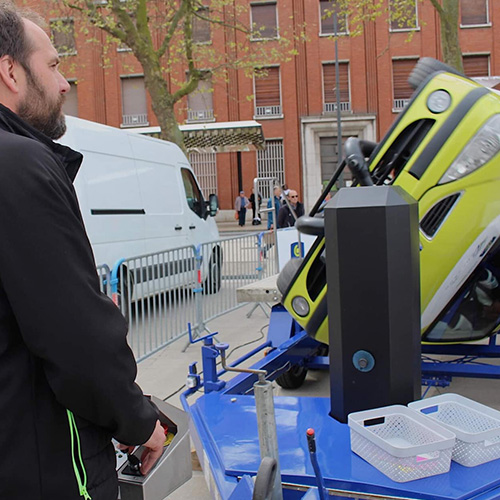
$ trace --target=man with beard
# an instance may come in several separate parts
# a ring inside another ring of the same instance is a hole
[[[163,451],[165,436],[157,417],[157,411],[135,383],[136,363],[126,341],[127,325],[122,315],[110,300],[100,292],[92,251],[86,234],[72,182],[82,161],[82,155],[51,140],[63,136],[66,127],[61,105],[70,86],[59,72],[59,56],[44,31],[6,2],[0,4],[0,397],[0,498],[7,500],[78,500],[117,500],[118,493],[112,437],[129,446],[145,443],[142,472],[150,470]]]

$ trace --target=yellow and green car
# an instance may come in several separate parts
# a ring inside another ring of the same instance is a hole
[[[366,163],[366,174],[374,185],[399,185],[419,202],[421,295],[421,323],[422,341],[426,343],[458,343],[477,340],[492,335],[500,326],[500,114],[500,94],[454,72],[436,61],[424,57],[415,68],[410,80],[416,90],[410,102],[381,142],[375,147]],[[278,285],[282,293],[284,306],[302,327],[320,342],[328,343],[328,321],[326,305],[325,239],[320,235],[304,259],[290,262],[278,278]]]

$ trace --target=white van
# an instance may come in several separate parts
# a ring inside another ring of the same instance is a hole
[[[187,158],[178,146],[172,143],[73,117],[67,116],[67,131],[60,142],[82,153],[84,160],[74,183],[87,231],[94,253],[97,265],[106,264],[111,268],[118,260],[218,240],[219,234],[214,218],[218,208],[217,197],[212,194],[206,202]],[[208,291],[215,292],[220,288],[220,269],[222,258],[219,245],[213,244],[211,261],[205,258],[204,271],[206,281],[212,280]]]

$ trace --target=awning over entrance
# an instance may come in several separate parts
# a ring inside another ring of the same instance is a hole
[[[183,134],[185,146],[188,151],[193,151],[202,153],[207,152],[236,152],[260,150],[264,149],[264,137],[261,124],[252,120],[250,121],[222,122],[196,124],[180,125],[180,129]],[[160,127],[145,127],[143,128],[135,128],[129,130],[139,133],[158,137],[160,132]]]
[[[499,88],[500,84],[500,76],[487,76],[485,77],[473,77],[472,80],[473,80],[488,88],[490,88],[497,91],[500,90]]]

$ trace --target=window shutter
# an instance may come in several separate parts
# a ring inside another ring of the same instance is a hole
[[[76,49],[73,19],[61,19],[50,22],[50,25],[54,46],[59,54],[71,54],[75,53]]]
[[[268,68],[263,68],[266,74],[261,76],[255,75],[255,94],[256,106],[278,106],[281,104],[280,93],[279,67],[272,67]]]
[[[134,115],[147,114],[146,93],[143,77],[130,77],[128,78],[122,78],[122,95],[123,115]]]
[[[337,5],[336,0],[320,0],[320,14],[321,34],[334,34],[334,18],[333,13]],[[337,33],[347,33],[347,16],[341,13],[337,15]],[[337,12],[339,10],[337,7]]]
[[[489,76],[489,55],[478,55],[476,56],[463,56],[463,60],[464,72],[467,77],[478,77]]]
[[[209,21],[200,18],[196,16],[193,16],[193,27],[192,25],[193,32],[192,36],[194,42],[198,43],[209,42],[211,39],[211,26]],[[200,15],[208,19],[210,15],[209,9],[205,7],[199,10]]]
[[[390,18],[390,22],[391,30],[405,30],[414,29],[418,27],[416,4],[415,0],[407,1],[409,0],[389,0]]]
[[[394,99],[408,99],[412,96],[413,90],[408,83],[408,79],[418,59],[405,59],[403,60],[393,60],[393,85]]]
[[[277,26],[276,3],[265,3],[261,4],[251,4],[252,24],[252,29],[256,31],[254,38],[275,38],[277,35]]]
[[[188,108],[193,111],[204,111],[213,110],[213,99],[212,84],[211,75],[204,80],[198,82],[197,90],[189,94],[188,95]]]
[[[65,100],[63,106],[63,110],[64,114],[72,116],[78,117],[78,101],[77,86],[74,82],[70,82],[70,88],[69,92],[65,94]]]
[[[460,0],[461,8],[461,25],[480,25],[488,23],[487,0]]]
[[[336,103],[336,90],[335,67],[335,63],[323,64],[323,74],[324,96],[324,103]],[[349,91],[349,82],[348,63],[344,62],[339,63],[339,76],[340,98],[340,102],[350,102]]]

